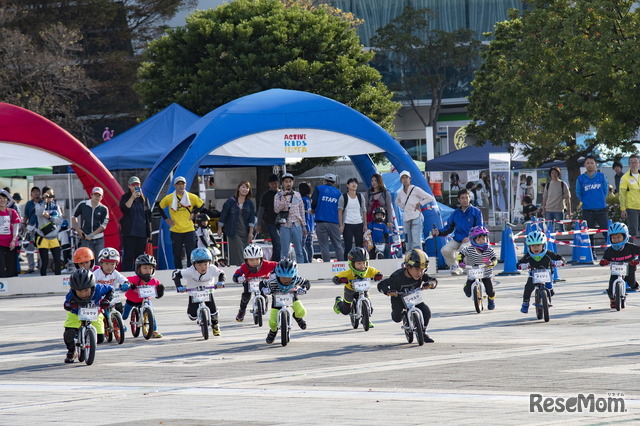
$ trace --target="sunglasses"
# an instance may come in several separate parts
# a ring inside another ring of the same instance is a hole
[[[44,194],[43,199],[55,199],[55,196],[51,195],[45,195]]]

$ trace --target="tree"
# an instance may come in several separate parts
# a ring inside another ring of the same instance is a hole
[[[436,124],[445,90],[461,81],[471,77],[475,66],[479,61],[480,41],[475,38],[472,30],[463,28],[450,32],[432,29],[428,20],[436,15],[431,9],[415,9],[407,5],[402,14],[393,19],[386,25],[378,29],[371,41],[372,46],[379,52],[378,62],[391,68],[397,68],[401,76],[399,82],[389,85],[398,97],[409,104],[424,126],[432,126],[435,138],[437,130]],[[426,116],[421,113],[415,101],[429,97],[432,101]]]
[[[550,160],[565,160],[572,188],[579,174],[579,158],[597,151],[599,147],[615,148],[624,152],[636,151],[631,139],[640,125],[640,88],[637,77],[640,52],[637,46],[640,39],[640,27],[639,12],[633,8],[633,1],[619,0],[586,0],[579,2],[564,0],[546,1],[536,0],[530,2],[530,8],[521,15],[512,10],[509,20],[496,25],[495,39],[483,55],[485,61],[475,76],[468,112],[474,120],[467,128],[467,132],[494,143],[513,142],[524,143],[531,167]],[[587,134],[594,129],[596,135],[580,145],[576,139],[578,134]]]
[[[196,12],[187,18],[187,26],[171,30],[163,37],[151,43],[139,73],[140,82],[137,87],[149,116],[174,101],[196,113],[202,115],[237,98],[273,88],[280,88],[307,91],[337,100],[363,113],[391,132],[398,105],[391,101],[391,94],[381,80],[380,74],[368,64],[374,54],[363,51],[357,35],[349,22],[321,8],[304,9],[294,4],[288,7],[277,0],[237,0],[212,10]],[[297,171],[317,163],[308,159]]]

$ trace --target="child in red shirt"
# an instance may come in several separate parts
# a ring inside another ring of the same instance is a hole
[[[251,299],[251,294],[249,291],[248,280],[253,278],[260,279],[266,279],[272,274],[278,262],[263,260],[263,252],[261,247],[255,244],[249,244],[244,250],[244,255],[245,263],[240,266],[233,275],[232,280],[237,283],[242,283],[244,290],[241,296],[240,307],[235,321],[241,322],[243,321],[248,303]]]
[[[127,319],[134,305],[138,307],[142,305],[143,300],[135,290],[136,286],[143,285],[156,286],[157,293],[156,298],[159,299],[164,295],[164,286],[158,280],[154,278],[156,267],[156,261],[154,257],[146,254],[142,254],[135,259],[135,270],[136,276],[128,277],[130,284],[129,290],[125,294],[126,301],[124,309],[123,319]],[[154,315],[153,333],[152,338],[160,338],[163,336],[157,330],[157,325]]]

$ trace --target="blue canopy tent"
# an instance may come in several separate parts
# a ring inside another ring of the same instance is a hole
[[[175,174],[185,177],[188,183],[195,178],[198,166],[203,158],[210,154],[239,158],[252,165],[260,159],[280,159],[288,157],[320,157],[348,155],[360,173],[362,180],[368,184],[376,170],[368,154],[382,151],[398,170],[408,170],[413,177],[413,183],[431,193],[430,187],[409,155],[396,140],[377,124],[359,112],[334,100],[307,92],[279,89],[272,89],[243,97],[223,105],[203,117],[183,132],[177,139],[173,149],[166,152],[158,161],[143,185],[145,193],[152,199],[156,199],[163,184],[175,166]],[[158,256],[162,268],[173,264],[168,228],[163,222]],[[434,209],[425,211],[425,230],[430,230],[433,224],[441,226],[440,212],[436,204]]]
[[[174,142],[184,130],[200,119],[200,117],[174,102],[166,108],[139,124],[120,134],[108,141],[92,149],[93,154],[110,170],[135,169],[153,168],[159,158],[174,146]],[[246,160],[240,158],[208,155],[202,159],[198,166],[231,166],[246,165]],[[283,164],[282,159],[270,161],[265,158],[264,165]]]
[[[474,145],[463,148],[441,156],[432,160],[427,161],[426,166],[426,171],[449,171],[472,170],[481,170],[489,168],[489,153],[504,153],[508,152],[508,147],[494,145],[490,142],[487,142],[483,145],[478,147]],[[511,168],[520,168],[525,164],[526,160],[517,150],[512,154],[511,161]]]

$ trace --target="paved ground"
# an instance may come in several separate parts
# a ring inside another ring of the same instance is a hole
[[[170,291],[155,306],[163,339],[148,341],[128,335],[124,345],[100,344],[94,365],[64,364],[62,296],[0,299],[0,424],[135,424],[142,425],[169,424],[422,424],[431,423],[478,424],[568,424],[632,422],[640,421],[640,332],[637,326],[640,294],[630,293],[627,309],[618,313],[608,308],[608,300],[603,290],[608,271],[601,267],[569,266],[560,271],[566,282],[556,284],[558,294],[554,300],[549,324],[519,312],[523,277],[497,277],[497,310],[477,315],[461,291],[462,279],[439,273],[440,287],[425,294],[434,314],[428,332],[437,342],[421,347],[407,343],[399,326],[390,320],[388,299],[379,293],[373,294],[375,328],[367,332],[351,329],[348,318],[335,315],[330,307],[342,288],[327,282],[315,282],[303,301],[308,310],[308,330],[293,329],[291,343],[286,347],[265,344],[266,329],[234,321],[240,290],[236,286],[217,291],[223,336],[204,341],[195,325],[186,318],[186,297]],[[598,398],[623,394],[626,413],[530,413],[530,394],[567,398],[593,394]]]

